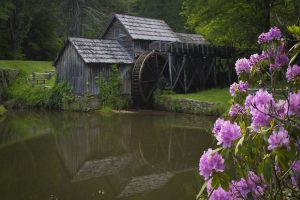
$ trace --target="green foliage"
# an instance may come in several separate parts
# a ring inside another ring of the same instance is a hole
[[[48,104],[47,107],[49,108],[56,109],[60,109],[65,108],[70,104],[73,99],[73,97],[71,93],[69,85],[65,82],[62,82],[58,83],[51,89],[47,104]]]
[[[231,45],[239,47],[257,47],[257,40],[256,36],[260,33],[269,29],[269,27],[275,25],[285,30],[286,25],[296,23],[296,20],[299,16],[300,2],[291,0],[284,1],[278,0],[247,1],[241,0],[234,1],[222,0],[183,0],[183,9],[182,13],[186,18],[188,27],[205,36],[209,40],[216,44],[220,44]]]
[[[133,6],[136,10],[136,14],[142,16],[150,17],[151,18],[162,19],[166,21],[174,31],[180,32],[184,32],[185,30],[184,25],[185,21],[183,16],[179,15],[181,11],[182,4],[182,0],[163,1],[161,0],[136,0],[136,1]]]
[[[291,58],[290,63],[291,64],[295,61],[298,56],[300,52],[300,27],[295,25],[291,26],[289,26],[288,29],[289,31],[298,42],[295,44],[293,46],[290,50],[290,54]]]
[[[44,88],[36,87],[33,88],[28,84],[27,79],[27,75],[24,71],[20,71],[18,76],[16,80],[14,81],[12,85],[5,89],[3,94],[4,98],[8,100],[12,99],[19,103],[20,104],[27,107],[39,107],[39,108],[48,106],[47,105],[47,100],[49,92],[49,90]]]
[[[121,84],[122,84],[120,75],[118,67],[116,65],[112,65],[110,69],[109,75],[106,79],[101,73],[99,77],[98,76],[99,86],[99,96],[100,102],[102,107],[111,107],[111,108],[120,110],[126,108],[130,105],[130,98],[123,96],[120,94]]]
[[[113,111],[112,108],[113,107],[107,106],[102,106],[100,109],[101,114],[107,115],[111,115]]]
[[[0,116],[4,115],[7,111],[4,106],[0,105]]]

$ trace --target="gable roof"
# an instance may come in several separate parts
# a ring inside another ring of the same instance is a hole
[[[128,32],[132,39],[137,40],[142,40],[163,41],[167,41],[174,42],[179,41],[178,37],[176,35],[165,21],[161,20],[148,18],[132,16],[127,15],[115,14],[109,25],[109,26],[113,23],[115,19],[119,20],[120,22]]]
[[[208,44],[208,43],[204,38],[202,35],[196,34],[179,33],[176,33],[177,37],[179,38],[181,42],[185,43],[202,44]]]
[[[122,64],[131,64],[134,62],[133,59],[121,45],[115,40],[92,39],[77,38],[71,37],[73,38],[69,38],[60,52],[54,63],[54,65],[56,65],[64,50],[67,45],[67,44],[71,43],[75,48],[77,52],[81,57],[85,63],[99,63]]]

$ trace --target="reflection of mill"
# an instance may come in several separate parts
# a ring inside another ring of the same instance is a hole
[[[162,135],[158,133],[147,133],[147,130],[140,130],[142,126],[137,126],[133,121],[129,121],[126,125],[114,126],[118,128],[118,135],[112,135],[105,126],[90,128],[88,133],[85,129],[75,128],[62,136],[58,136],[56,140],[58,153],[64,165],[71,177],[72,182],[76,183],[96,179],[103,180],[114,187],[114,192],[113,196],[124,197],[161,188],[175,175],[179,173],[194,170],[196,165],[194,161],[189,159],[193,149],[189,149],[191,143],[193,142],[194,138],[184,133],[184,129],[177,132],[170,128],[169,133]]]

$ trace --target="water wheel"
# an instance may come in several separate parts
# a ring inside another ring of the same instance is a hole
[[[151,51],[153,52],[141,54],[137,59],[132,72],[132,94],[133,100],[135,104],[143,104],[143,105],[151,103],[153,93],[157,87],[158,87],[162,84],[167,81],[167,74],[168,59],[163,55],[157,52]]]

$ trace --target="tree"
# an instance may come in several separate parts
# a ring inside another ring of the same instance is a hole
[[[182,0],[175,0],[171,1],[167,0],[136,0],[133,4],[133,8],[134,6],[137,11],[136,12],[137,15],[154,18],[161,19],[165,20],[175,31],[182,32],[185,30],[184,25],[185,22],[183,17],[180,15],[182,4]]]
[[[271,26],[276,25],[286,31],[285,26],[288,24],[299,23],[299,10],[300,2],[293,0],[256,0],[252,1],[246,0],[237,0],[233,1],[219,0],[183,0],[183,10],[182,14],[186,17],[188,27],[195,31],[204,35],[208,39],[217,44],[222,44],[231,45],[239,47],[257,47],[256,42],[256,36],[261,32],[268,30]]]

